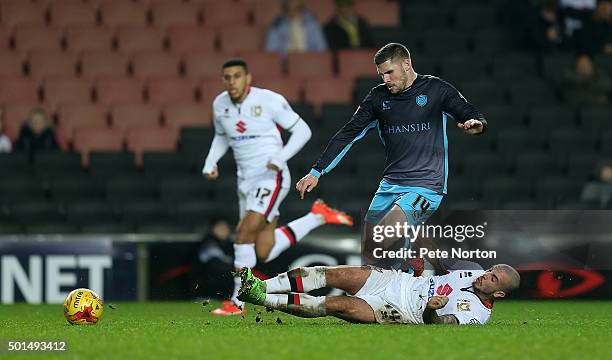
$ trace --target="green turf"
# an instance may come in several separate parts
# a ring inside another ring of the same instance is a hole
[[[107,307],[100,323],[93,326],[71,326],[64,321],[61,305],[0,305],[0,340],[66,340],[69,351],[54,357],[48,353],[41,355],[23,354],[18,358],[143,359],[350,359],[493,359],[555,359],[581,358],[586,359],[611,358],[612,302],[507,302],[497,303],[490,324],[485,326],[410,326],[354,325],[333,318],[313,319],[295,318],[278,312],[268,313],[263,309],[260,322],[256,322],[257,313],[252,308],[246,317],[215,317],[208,313],[214,304],[204,306],[200,303],[117,303],[114,310]],[[4,352],[0,351],[0,358],[16,358]]]

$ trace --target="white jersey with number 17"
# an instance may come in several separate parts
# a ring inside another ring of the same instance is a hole
[[[279,94],[269,90],[254,87],[250,87],[248,94],[242,103],[237,104],[232,101],[227,91],[225,91],[216,97],[213,103],[213,118],[216,135],[227,136],[229,145],[232,149],[237,166],[237,171],[239,179],[249,178],[263,174],[267,171],[266,166],[269,161],[282,150],[283,144],[278,126],[286,130],[290,129],[300,120],[300,116],[294,112],[284,97]]]

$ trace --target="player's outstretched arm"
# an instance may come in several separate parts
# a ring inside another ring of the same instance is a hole
[[[423,313],[423,320],[425,324],[452,324],[456,325],[459,324],[458,320],[453,314],[438,316],[436,310],[444,307],[448,302],[449,298],[445,296],[434,296],[429,300]]]
[[[461,129],[463,129],[466,134],[473,135],[477,135],[483,132],[485,127],[483,121],[476,119],[472,119],[468,120],[463,123],[457,123],[457,126]]]
[[[217,167],[217,163],[220,158],[226,153],[229,147],[229,143],[225,135],[215,134],[208,154],[204,165],[202,169],[202,174],[209,180],[214,180],[218,177],[219,173]]]
[[[310,174],[305,175],[302,179],[300,179],[296,185],[296,189],[300,195],[300,199],[304,199],[304,193],[306,192],[310,192],[317,186],[318,182],[318,177],[315,176],[309,173]]]

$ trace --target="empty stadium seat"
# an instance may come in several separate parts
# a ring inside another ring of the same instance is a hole
[[[342,78],[330,78],[312,78],[307,80],[305,84],[305,101],[311,103],[316,106],[319,106],[324,103],[350,103],[352,99],[353,84],[350,80]]]
[[[312,0],[308,2],[306,7],[308,11],[310,11],[314,14],[321,24],[325,24],[329,20],[333,14],[335,8],[333,0]]]
[[[338,68],[340,76],[348,78],[355,78],[359,76],[371,76],[376,74],[376,68],[373,59],[375,51],[373,50],[343,50],[338,52]]]
[[[612,131],[606,131],[601,134],[601,147],[602,153],[608,156],[612,155]]]
[[[557,103],[557,97],[553,89],[546,82],[535,80],[529,81],[525,80],[520,82],[514,83],[510,85],[510,93],[511,103],[514,104],[527,106],[532,105],[548,105]]]
[[[431,56],[443,56],[452,53],[464,53],[468,51],[468,37],[465,33],[452,30],[441,29],[439,30],[432,30],[424,33],[423,38],[424,54]]]
[[[95,128],[103,128],[107,126],[107,112],[105,108],[97,105],[85,104],[67,104],[61,106],[58,113],[59,125],[68,141],[73,141],[74,137],[74,129],[90,127]]]
[[[231,53],[249,51],[258,51],[263,47],[264,39],[264,34],[262,29],[251,26],[234,26],[226,28],[219,32],[220,46],[221,50],[227,53]]]
[[[145,176],[149,179],[157,179],[166,178],[174,176],[188,175],[193,169],[183,154],[176,152],[169,152],[145,151],[143,154],[143,171]]]
[[[41,153],[36,155],[34,165],[35,171],[39,178],[49,179],[72,174],[77,176],[82,173],[81,160],[79,154],[71,152],[49,152],[47,153]]]
[[[208,182],[197,176],[176,176],[171,178],[165,179],[160,182],[159,189],[162,200],[166,202],[179,202],[196,199],[204,200],[211,197],[215,186],[212,182]]]
[[[8,27],[12,27],[23,24],[37,24],[44,25],[46,21],[45,8],[32,2],[26,1],[3,1],[0,5],[0,10],[2,14],[2,24]]]
[[[472,35],[472,43],[475,55],[474,57],[483,57],[490,58],[506,50],[508,40],[504,31],[496,27],[483,29]]]
[[[517,73],[517,69],[520,69],[521,75],[529,78],[537,76],[538,70],[536,57],[533,53],[513,52],[511,53],[502,53],[497,55],[493,60],[492,69],[492,73],[495,78],[501,80],[510,80],[515,78]]]
[[[489,71],[489,60],[486,58],[481,58],[470,55],[451,55],[440,60],[441,72],[441,77],[455,85],[459,83],[469,82],[478,79],[486,79]]]
[[[597,135],[595,134],[582,132],[577,128],[560,128],[549,131],[549,144],[551,153],[558,157],[563,158],[566,156],[579,150],[583,152],[588,152],[594,150],[597,139]]]
[[[576,128],[576,122],[575,120],[576,116],[574,109],[561,106],[543,106],[539,107],[536,107],[530,110],[528,115],[530,119],[529,127],[539,132],[548,132],[554,129],[567,128]]]
[[[282,13],[281,5],[281,1],[255,1],[253,11],[254,25],[265,28],[269,27],[273,20]]]
[[[171,152],[177,150],[178,134],[176,129],[172,128],[152,128],[146,127],[144,128],[133,128],[128,131],[127,140],[127,146],[128,150],[133,151],[136,155],[136,163],[141,167],[143,163],[143,153],[146,151],[166,151]]]
[[[162,51],[164,47],[164,43],[162,33],[158,30],[144,26],[126,25],[119,27],[117,34],[118,42],[118,50],[123,53],[129,54],[144,51]]]
[[[28,175],[32,172],[32,168],[28,154],[22,153],[0,153],[0,167],[3,169],[11,169],[11,173],[13,174]],[[0,199],[0,206],[2,202]]]
[[[270,90],[278,93],[284,96],[290,103],[299,102],[302,100],[302,86],[301,82],[290,79],[286,77],[278,76],[267,77],[255,76],[253,80],[253,84],[254,86]]]
[[[550,175],[555,175],[560,174],[561,169],[556,159],[551,154],[540,152],[524,152],[517,155],[515,162],[515,170],[517,178],[526,181],[531,182],[536,179],[542,177],[543,174]]]
[[[550,208],[557,204],[580,200],[579,199],[582,184],[573,181],[564,177],[556,176],[547,176],[544,178],[538,179],[535,183],[534,191],[536,200],[541,204]]]
[[[62,37],[61,33],[58,29],[41,25],[33,25],[25,24],[16,27],[14,35],[16,49],[21,52],[24,53],[35,50],[61,50],[61,41]]]
[[[234,2],[206,2],[203,7],[204,13],[204,23],[207,27],[218,28],[222,28],[224,31],[228,29],[227,24],[232,24],[232,27],[236,26],[240,26],[248,24],[250,9],[242,4]]]
[[[469,82],[466,82],[458,86],[459,91],[463,94],[468,101],[478,107],[480,104],[501,105],[506,103],[506,94],[505,89],[498,84],[492,81],[484,82],[486,81],[473,81]]]
[[[71,25],[66,27],[65,34],[67,48],[73,53],[80,53],[86,51],[93,51],[95,50],[109,52],[113,49],[114,32],[109,28],[86,25]]]
[[[32,201],[26,201],[14,204],[9,208],[10,215],[25,225],[29,224],[33,224],[38,222],[57,221],[59,222],[64,221],[64,216],[61,210],[60,204],[51,201],[43,200],[34,200]]]
[[[245,60],[249,68],[249,72],[253,75],[253,79],[256,80],[263,77],[279,77],[283,72],[283,58],[277,53],[258,51],[247,51],[239,53],[239,57]]]
[[[17,104],[21,103],[34,104],[38,103],[39,99],[38,94],[38,85],[36,81],[32,79],[12,77],[6,77],[4,78],[0,78],[0,104]]]
[[[152,104],[166,105],[175,104],[189,104],[195,102],[195,85],[192,80],[188,78],[168,77],[158,77],[150,80],[147,85],[148,101]]]
[[[582,183],[590,179],[595,176],[596,169],[599,158],[598,153],[594,152],[582,152],[569,154],[567,161],[567,172],[568,177],[578,183]]]
[[[130,152],[111,150],[104,150],[100,151],[95,151],[90,154],[89,172],[92,177],[96,179],[101,180],[102,184],[109,179],[114,177],[118,174],[122,174],[122,176],[134,176],[138,175],[134,154]]]
[[[51,76],[59,76],[72,77],[76,76],[77,65],[77,60],[75,55],[59,51],[60,50],[37,50],[31,52],[29,56],[29,76],[39,79]]]
[[[507,164],[503,161],[500,161],[500,157],[493,153],[476,153],[454,154],[450,152],[451,162],[458,160],[458,157],[462,157],[464,168],[462,176],[470,181],[475,181],[482,184],[483,179],[489,178],[493,173],[497,176],[505,176],[508,172]]]
[[[477,104],[478,109],[483,113],[488,122],[488,127],[487,132],[491,131],[496,132],[502,129],[526,127],[525,118],[526,111],[519,106],[503,105],[481,105]]]
[[[212,126],[211,110],[211,106],[203,104],[177,104],[175,105],[169,105],[164,107],[163,111],[163,115],[166,125],[177,128],[186,127],[208,127]]]
[[[72,104],[79,103],[84,104],[91,103],[92,99],[92,84],[89,80],[70,77],[59,77],[49,77],[45,79],[43,87],[44,103],[51,109],[56,109],[63,104]]]
[[[494,177],[496,178],[485,179],[483,184],[482,193],[482,199],[488,208],[492,209],[499,208],[504,202],[511,201],[515,201],[519,199],[530,199],[532,190],[529,182],[522,181],[509,177]]]
[[[325,129],[329,129],[335,132],[339,130],[344,124],[350,120],[352,116],[356,109],[351,105],[343,104],[327,104],[322,106],[322,116],[321,127]]]
[[[184,128],[180,129],[181,152],[185,154],[192,154],[196,156],[201,157],[203,153],[207,152],[208,145],[205,144],[210,144],[213,138],[214,134],[214,130],[211,128],[195,128],[192,127],[188,128]]]
[[[83,128],[76,128],[74,134],[74,149],[82,153],[83,166],[89,166],[89,153],[93,151],[121,151],[124,143],[121,130],[117,129],[99,128],[94,128],[87,127]]]
[[[0,51],[0,77],[18,77],[22,76],[24,72],[23,70],[24,68],[23,59],[21,55],[11,52]]]
[[[608,131],[612,130],[612,121],[610,121],[610,114],[612,114],[612,106],[590,106],[580,109],[581,127],[588,130],[591,133],[597,134],[603,131]]]
[[[357,1],[355,4],[355,9],[359,15],[365,18],[368,23],[372,26],[382,26],[395,27],[400,25],[400,10],[398,2],[369,0],[371,1]]]
[[[327,52],[309,52],[307,53],[289,53],[287,57],[288,71],[289,77],[293,79],[304,79],[314,77],[318,77],[333,76],[333,71],[332,54]]]
[[[125,132],[132,128],[150,127],[155,128],[160,127],[160,108],[156,106],[140,104],[123,104],[113,107],[111,112],[112,124],[113,128],[121,129]]]
[[[172,52],[176,54],[185,54],[191,52],[213,53],[215,50],[216,35],[214,31],[210,29],[197,26],[171,26],[168,31],[169,45]]]
[[[51,3],[50,12],[51,22],[54,26],[63,27],[69,25],[95,25],[97,21],[95,8],[91,5],[77,2],[65,3],[67,2],[59,2],[55,3]]]
[[[170,216],[169,214],[168,207],[164,204],[158,201],[150,201],[137,201],[124,204],[122,208],[123,216],[123,222],[128,223],[137,224],[146,222],[149,223],[152,221],[160,221],[168,220]]]
[[[217,78],[213,79],[205,80],[201,81],[198,87],[200,95],[200,102],[205,106],[211,106],[212,108],[212,103],[216,96],[218,96],[221,92],[225,91],[222,81]]]
[[[175,25],[196,25],[201,22],[202,18],[201,12],[198,6],[190,3],[182,3],[169,1],[171,2],[158,2],[152,6],[151,10],[153,25],[164,30],[169,27]]]
[[[485,28],[492,28],[499,25],[495,6],[484,6],[480,3],[477,4],[470,4],[459,6],[457,8],[454,12],[455,25],[459,31],[466,31],[466,32],[478,30]],[[474,20],[478,18],[478,22]]]
[[[157,189],[157,184],[140,176],[123,176],[119,175],[108,180],[106,184],[106,197],[110,202],[117,203],[125,203],[135,201],[155,200]]]
[[[27,200],[29,201],[34,200],[43,200],[46,196],[46,191],[43,183],[30,176],[23,176],[21,177],[4,178],[4,177],[0,178],[0,199],[5,203],[18,203]]]
[[[50,182],[49,186],[52,200],[70,203],[73,201],[90,200],[98,200],[103,198],[104,194],[104,188],[102,183],[98,179],[94,179],[84,174],[77,176],[74,175],[70,176],[59,177]]]
[[[114,207],[106,201],[100,200],[77,200],[73,201],[66,205],[65,210],[66,216],[68,221],[73,224],[90,226],[91,224],[110,223],[115,223],[117,216]]]
[[[497,150],[502,156],[507,157],[509,156],[514,157],[518,151],[525,152],[532,151],[536,152],[542,150],[544,145],[544,139],[539,138],[539,136],[531,131],[526,129],[516,128],[511,129],[504,129],[500,131],[497,136]]]
[[[145,26],[147,23],[147,9],[142,3],[119,0],[114,1],[104,1],[101,5],[101,11],[102,23],[108,26],[112,27],[124,25],[128,25]]]
[[[99,50],[95,50],[93,51],[86,51],[81,56],[81,73],[83,77],[97,79],[107,77],[121,78],[122,77],[127,76],[128,71],[129,57],[124,54],[115,53]]]
[[[108,78],[103,78],[96,81],[96,99],[98,104],[105,105],[134,104],[143,102],[144,88],[143,80],[126,78]]]
[[[564,75],[569,69],[573,69],[575,65],[575,55],[568,53],[551,53],[543,57],[542,62],[542,70],[544,77],[555,82],[559,83],[562,79]]]
[[[176,55],[154,51],[148,51],[135,54],[132,61],[133,71],[135,77],[144,78],[166,76],[170,77],[179,75],[180,65],[180,58]]]
[[[192,78],[205,78],[209,79],[214,78],[220,82],[220,79],[222,71],[222,65],[228,58],[227,54],[204,51],[198,51],[196,52],[192,52],[186,55],[184,60],[185,64],[186,74]]]

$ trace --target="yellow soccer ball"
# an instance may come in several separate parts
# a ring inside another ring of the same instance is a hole
[[[74,290],[69,293],[63,305],[64,309],[64,316],[69,323],[75,325],[86,325],[97,324],[103,313],[103,301],[96,293],[91,290],[84,288],[80,288]]]

